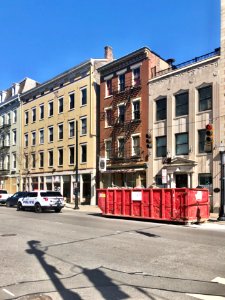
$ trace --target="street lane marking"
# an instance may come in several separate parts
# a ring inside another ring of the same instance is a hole
[[[8,294],[15,297],[15,295],[6,289],[3,288],[3,291]]]
[[[217,277],[213,279],[212,282],[218,282],[216,283],[224,284],[225,286],[225,278]]]
[[[217,296],[202,295],[198,294],[187,294],[187,295],[198,299],[205,300],[224,300],[225,298],[225,297]]]
[[[207,300],[224,300],[225,298],[225,297],[219,296],[215,296],[199,294],[187,294],[187,295],[198,299]],[[220,284],[224,284],[225,286],[225,278],[217,277],[210,281],[212,282],[215,282]]]

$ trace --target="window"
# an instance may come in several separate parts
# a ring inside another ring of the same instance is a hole
[[[44,129],[43,128],[39,130],[39,142],[40,144],[44,144]]]
[[[28,147],[28,134],[27,132],[24,136],[24,146],[27,147]]]
[[[120,158],[124,157],[125,146],[125,142],[124,138],[119,138],[118,141],[118,157],[122,157]]]
[[[108,127],[112,126],[113,125],[112,118],[112,110],[111,108],[107,108],[106,110],[105,108],[105,126]]]
[[[81,106],[83,106],[87,104],[87,88],[82,88],[81,91]]]
[[[209,173],[201,173],[203,174],[199,174],[198,177],[198,181],[199,185],[207,188],[212,185],[212,175]]]
[[[161,99],[156,101],[156,121],[165,120],[167,117],[167,99],[165,98]]]
[[[58,165],[61,166],[63,165],[63,149],[61,148],[59,149],[58,150]]]
[[[12,155],[12,168],[15,169],[16,169],[16,161],[17,163],[16,155],[14,152]]]
[[[41,104],[40,107],[40,120],[44,119],[44,104]]]
[[[112,95],[112,79],[108,79],[107,81],[106,79],[106,97]]]
[[[121,92],[125,90],[125,74],[121,74],[120,76],[119,74],[119,91]]]
[[[53,166],[53,150],[49,150],[48,153],[48,166],[51,167]]]
[[[44,152],[40,152],[39,155],[39,163],[40,163],[39,167],[42,168],[44,167]]]
[[[134,101],[133,102],[133,108],[132,106],[133,112],[133,120],[140,120],[140,101],[138,100]]]
[[[118,119],[119,123],[124,123],[125,121],[125,105],[119,105],[118,108]]]
[[[203,153],[205,152],[204,147],[205,149],[205,142],[206,130],[204,129],[202,130],[198,130],[198,149],[199,153]]]
[[[59,98],[58,101],[58,111],[59,113],[63,113],[63,98]]]
[[[36,166],[36,157],[35,153],[33,153],[31,154],[32,164],[32,168],[35,168]]]
[[[13,135],[13,145],[16,145],[17,141],[17,133],[16,129],[12,131]]]
[[[70,110],[75,108],[75,95],[76,94],[72,93],[70,94],[69,95],[69,108]]]
[[[36,145],[36,133],[34,130],[32,133],[32,146]]]
[[[70,121],[69,124],[69,136],[70,138],[75,136],[75,122],[74,121]]]
[[[132,139],[132,156],[140,156],[140,136],[133,136]]]
[[[16,123],[17,121],[17,110],[14,110],[13,113],[13,123]]]
[[[198,90],[199,100],[199,111],[203,111],[212,109],[212,86],[209,86],[201,88]]]
[[[69,147],[69,163],[70,165],[74,165],[75,159],[74,161],[75,155],[75,150],[74,145],[73,147]]]
[[[156,157],[165,157],[167,153],[167,140],[166,136],[159,136],[161,137],[156,137]]]
[[[81,135],[86,135],[87,133],[87,118],[85,117],[83,118],[81,118]]]
[[[48,129],[49,137],[49,142],[53,142],[53,127],[49,127]]]
[[[32,122],[36,122],[36,108],[32,108]]]
[[[87,161],[87,144],[81,144],[81,163],[86,163]]]
[[[176,134],[176,155],[184,155],[188,154],[188,133],[179,133],[181,134]]]
[[[25,125],[27,125],[29,121],[29,112],[27,111],[25,111]]]
[[[133,71],[133,85],[136,86],[140,85],[140,67],[136,68],[134,68]]]
[[[164,188],[165,186],[166,185],[162,183],[162,176],[160,175],[156,175],[155,178],[155,182],[156,186],[160,188]]]
[[[2,125],[5,125],[6,121],[5,123],[5,115],[3,115],[2,118]]]
[[[61,140],[63,139],[63,124],[59,124],[58,127],[58,139]]]
[[[188,107],[188,94],[186,91],[185,93],[179,94],[175,96],[176,106],[176,114],[175,112],[176,117],[182,116],[184,115],[188,115],[189,110]]]
[[[106,159],[111,159],[112,149],[112,141],[110,140],[106,141],[105,142],[105,153]]]
[[[28,161],[28,155],[25,155],[25,161],[24,165],[25,169],[28,169],[28,164],[29,166]]]
[[[53,101],[52,101],[48,103],[49,113],[49,117],[53,116],[54,111],[53,110]]]

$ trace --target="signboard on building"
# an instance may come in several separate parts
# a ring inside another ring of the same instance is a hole
[[[167,169],[162,169],[162,184],[167,184]]]

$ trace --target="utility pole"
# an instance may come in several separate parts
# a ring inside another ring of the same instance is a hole
[[[75,161],[76,165],[75,170],[75,185],[74,189],[75,199],[75,204],[74,209],[79,209],[78,202],[78,194],[79,190],[78,177],[78,122],[76,119],[76,134],[75,132],[76,136],[76,152]]]

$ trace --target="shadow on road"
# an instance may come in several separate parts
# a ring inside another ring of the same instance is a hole
[[[41,243],[35,240],[28,241],[29,248],[26,252],[31,255],[35,255],[35,256],[44,270],[55,287],[56,292],[58,292],[62,299],[71,300],[69,299],[77,300],[82,299],[78,294],[66,288],[56,274],[61,274],[55,267],[47,263],[44,257],[45,252],[40,249]],[[128,299],[130,296],[125,293],[115,284],[112,281],[104,272],[98,269],[91,269],[83,268],[79,266],[83,275],[85,275],[94,286],[101,294],[103,298],[111,300],[118,299],[116,300]],[[110,289],[110,294],[108,289],[108,288]]]

